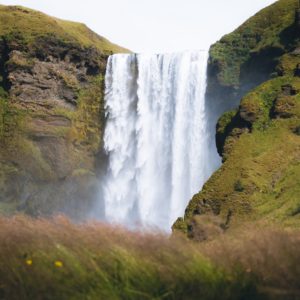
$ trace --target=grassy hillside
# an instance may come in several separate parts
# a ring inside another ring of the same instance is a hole
[[[260,55],[265,56],[265,64],[270,65],[270,70],[276,64],[276,60],[288,49],[293,46],[295,40],[291,41],[290,36],[291,32],[288,30],[293,26],[295,19],[295,10],[298,5],[298,0],[280,0],[272,5],[264,9],[248,20],[236,30],[232,33],[225,36],[217,43],[210,48],[210,63],[217,66],[217,76],[220,84],[224,86],[231,86],[238,88],[241,83],[242,69],[251,59],[258,60]]]
[[[219,127],[219,131],[228,130],[223,148],[223,157],[225,161],[223,165],[211,178],[200,193],[194,196],[187,209],[185,219],[190,220],[197,214],[209,213],[219,215],[226,226],[232,226],[245,220],[265,220],[287,226],[300,226],[300,203],[299,199],[300,191],[300,137],[299,133],[300,123],[300,79],[297,78],[293,80],[287,77],[283,77],[266,82],[243,98],[238,112],[233,114]],[[290,84],[295,91],[296,95],[285,95],[282,91],[282,87]],[[236,122],[237,119],[242,119],[246,122]],[[197,222],[191,227],[198,227]],[[226,219],[230,216],[230,220]]]
[[[76,43],[84,47],[95,47],[100,51],[108,54],[113,53],[129,52],[127,50],[114,44],[90,30],[86,25],[74,22],[62,20],[48,16],[40,12],[19,6],[6,6],[0,5],[0,36],[2,36],[12,40],[17,39],[22,41],[25,46],[31,45],[40,38],[52,36],[66,43]]]
[[[298,231],[283,231],[279,229],[248,229],[247,234],[243,231],[215,242],[198,245],[175,237],[171,239],[159,234],[134,233],[98,224],[76,225],[61,217],[49,221],[41,219],[34,220],[20,216],[9,219],[0,218],[0,276],[1,280],[0,291],[1,299],[19,300],[48,299],[73,299],[84,300],[103,299],[107,300],[128,299],[188,300],[247,299],[251,300],[262,299],[296,299],[299,295],[298,284],[299,270],[298,266],[300,244]]]
[[[300,227],[300,221],[300,108],[300,65],[299,20],[295,17],[297,1],[287,0],[280,0],[274,4],[258,13],[235,31],[225,37],[211,48],[211,62],[218,64],[217,72],[212,80],[218,81],[220,86],[231,86],[240,90],[234,95],[231,90],[223,90],[223,94],[218,94],[215,102],[221,97],[234,104],[236,96],[248,90],[243,96],[237,109],[227,112],[218,120],[216,138],[218,150],[223,159],[223,165],[209,180],[201,191],[193,197],[186,210],[184,218],[177,221],[173,228],[186,232],[191,238],[203,240],[209,237],[208,224],[218,227],[221,232],[229,231],[247,221],[263,220],[270,224],[276,224],[288,227]],[[262,73],[259,66],[257,70],[259,80],[252,82],[250,69],[260,65],[273,72],[271,76],[259,77]],[[242,73],[243,69],[248,71],[243,79]],[[250,85],[256,86],[250,90]],[[211,102],[215,98],[209,98]]]

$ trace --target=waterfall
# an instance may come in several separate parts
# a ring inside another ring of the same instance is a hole
[[[108,159],[108,165],[105,177],[102,181],[102,199],[104,203],[105,217],[107,221],[123,224],[129,227],[142,226],[152,226],[169,231],[173,222],[179,217],[183,215],[188,202],[195,193],[199,191],[216,167],[216,153],[210,149],[210,143],[205,108],[207,53],[201,51],[176,54],[153,55],[139,54],[120,54],[109,56],[106,75],[106,84],[105,105],[107,121],[104,136],[104,146]]]

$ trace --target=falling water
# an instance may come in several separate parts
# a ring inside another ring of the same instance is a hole
[[[102,181],[103,187],[102,195],[104,203],[106,219],[110,222],[116,222],[130,227],[135,226],[152,226],[165,230],[170,230],[172,224],[178,217],[183,215],[188,202],[195,193],[199,191],[214,169],[215,152],[210,151],[205,106],[207,53],[199,51],[176,54],[154,55],[121,54],[110,56],[108,63],[106,77],[106,90],[105,105],[107,120],[104,136],[105,150],[108,156],[108,168],[105,177]]]

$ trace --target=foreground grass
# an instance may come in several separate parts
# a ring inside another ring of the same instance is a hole
[[[209,243],[195,244],[176,237],[169,238],[160,234],[148,234],[129,232],[122,229],[94,223],[76,226],[61,216],[50,220],[39,219],[35,220],[22,216],[8,218],[0,217],[0,299],[163,299],[297,299],[300,271],[298,263],[300,259],[300,232],[286,232],[281,230],[271,231],[248,230],[236,236],[231,235]]]

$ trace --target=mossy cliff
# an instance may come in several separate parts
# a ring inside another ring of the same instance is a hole
[[[97,167],[101,145],[104,113],[103,108],[103,80],[108,54],[128,51],[113,44],[88,29],[85,25],[56,19],[35,11],[15,6],[0,6],[0,191],[0,213],[18,210],[33,214],[50,214],[57,211],[67,212],[75,217],[83,216],[97,194]]]
[[[225,108],[236,107],[237,99],[242,98],[239,107],[224,114],[218,121],[216,138],[218,150],[223,159],[223,165],[208,181],[201,192],[195,195],[187,207],[184,219],[178,219],[174,226],[174,230],[184,231],[192,238],[200,240],[209,238],[206,228],[215,228],[211,233],[219,234],[245,222],[254,221],[280,224],[284,226],[300,227],[300,73],[299,12],[296,8],[298,1],[280,0],[251,18],[233,33],[226,36],[211,48],[210,55],[208,99],[217,101],[212,106],[212,113],[216,114]]]
[[[233,32],[225,36],[218,42],[211,47],[208,69],[208,101],[214,102],[213,108],[217,113],[221,113],[225,110],[229,110],[235,107],[239,104],[241,97],[253,88],[265,81],[277,75],[276,68],[282,55],[294,49],[298,41],[295,37],[298,31],[298,25],[295,21],[295,10],[299,5],[297,0],[281,0],[264,9],[248,20]]]

